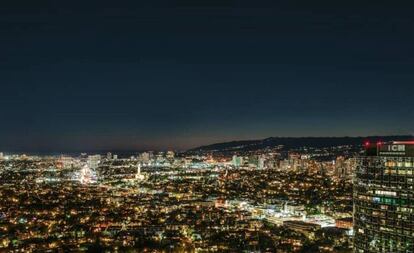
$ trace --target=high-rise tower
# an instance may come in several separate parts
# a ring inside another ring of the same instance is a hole
[[[367,252],[414,252],[414,149],[414,142],[398,142],[382,143],[380,142],[372,144],[367,142],[365,145],[365,155],[358,159],[354,184],[354,251],[358,253]]]

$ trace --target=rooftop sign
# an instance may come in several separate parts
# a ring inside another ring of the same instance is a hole
[[[391,144],[381,144],[377,145],[377,154],[380,156],[384,156],[405,157],[414,157],[414,145],[393,143]]]

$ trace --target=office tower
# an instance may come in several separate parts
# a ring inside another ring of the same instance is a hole
[[[146,152],[142,153],[140,156],[140,160],[145,163],[148,163],[150,160],[150,153]]]
[[[112,153],[110,152],[108,152],[106,156],[107,161],[108,160],[112,160]]]
[[[4,157],[3,153],[1,151],[0,153],[0,159],[3,159]]]
[[[347,180],[351,180],[355,170],[356,164],[356,158],[348,158],[345,162],[345,177]]]
[[[243,165],[243,158],[241,157],[237,157],[239,156],[234,155],[232,159],[232,163],[234,165],[232,166],[239,167]]]
[[[414,154],[414,142],[392,142],[386,143],[365,144],[365,155],[358,159],[354,181],[354,249],[355,253],[370,252],[414,252],[414,180],[413,176]]]
[[[88,155],[87,163],[89,167],[89,168],[94,169],[96,169],[99,165],[101,160],[101,156],[99,155],[90,155],[89,157]]]
[[[258,169],[264,169],[265,167],[265,162],[266,160],[264,156],[259,156],[258,161]]]
[[[344,167],[345,160],[343,156],[340,156],[336,158],[337,159],[333,161],[334,169],[334,175],[339,178],[342,178],[344,176],[345,172],[345,165]]]

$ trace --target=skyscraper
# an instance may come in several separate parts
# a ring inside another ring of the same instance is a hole
[[[264,156],[262,154],[260,157],[259,155],[258,162],[258,169],[264,169],[265,167],[265,162],[266,160]]]
[[[236,155],[235,154],[232,158],[232,162],[233,166],[238,167],[242,166],[243,162],[243,158]]]
[[[88,155],[88,159],[87,162],[88,166],[92,169],[96,169],[99,165],[101,160],[101,156],[99,155],[90,155],[89,157]]]
[[[354,249],[356,253],[369,252],[414,252],[414,172],[414,142],[402,142],[380,143],[373,144],[369,143],[365,143],[365,154],[358,161],[354,183]]]

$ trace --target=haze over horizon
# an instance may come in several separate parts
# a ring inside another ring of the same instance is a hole
[[[401,135],[414,134],[414,75],[412,68],[414,61],[414,19],[411,9],[379,2],[374,5],[360,3],[357,10],[351,3],[326,2],[322,4],[296,1],[262,1],[255,3],[248,1],[203,1],[199,2],[155,0],[150,3],[129,2],[115,4],[111,1],[89,1],[83,4],[55,2],[3,3],[0,9],[0,46],[5,49],[0,60],[0,104],[2,111],[0,130],[0,151],[140,150],[151,149],[184,149],[225,141],[266,138],[273,136],[344,136]]]
[[[41,155],[74,154],[83,153],[98,153],[103,154],[110,152],[120,153],[122,155],[134,154],[138,152],[153,151],[176,151],[183,152],[197,149],[202,147],[206,147],[223,144],[229,144],[233,142],[256,141],[266,140],[274,138],[301,139],[316,138],[314,139],[335,138],[363,138],[362,145],[366,141],[379,141],[378,137],[400,137],[395,140],[399,140],[412,141],[414,136],[414,135],[410,134],[405,135],[377,135],[355,136],[273,136],[253,138],[237,139],[220,139],[218,142],[206,143],[195,146],[178,148],[173,146],[153,147],[150,146],[144,147],[138,145],[125,148],[107,147],[93,148],[69,149],[64,146],[59,148],[53,147],[53,149],[49,149],[42,147],[30,150],[31,149],[16,149],[12,150],[10,149],[0,150],[4,153],[9,154],[15,153],[19,154],[34,155],[36,154]],[[410,137],[403,139],[401,137]]]

